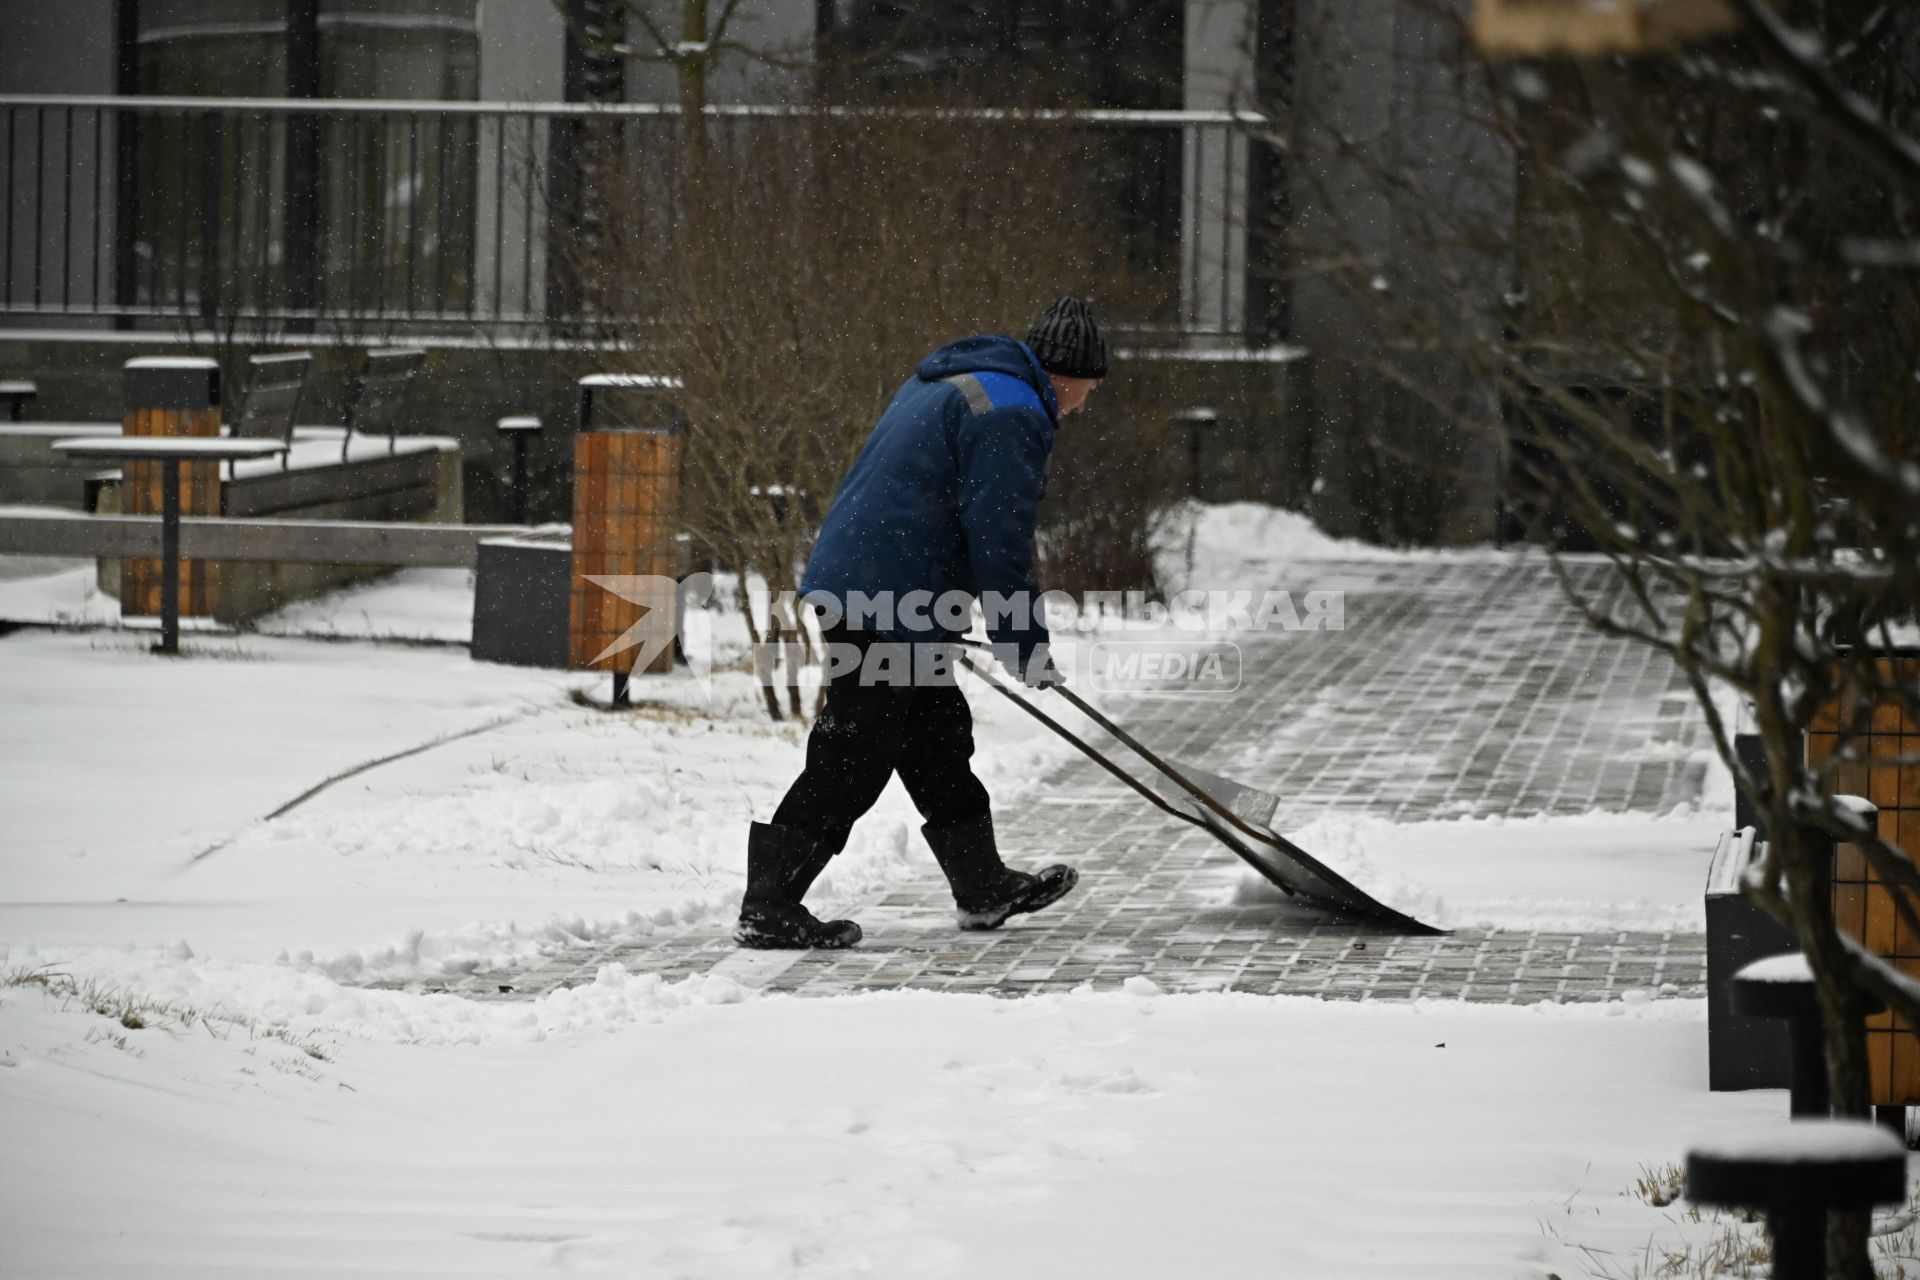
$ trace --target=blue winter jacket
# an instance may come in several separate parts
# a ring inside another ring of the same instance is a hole
[[[851,593],[892,593],[896,601],[911,592],[1034,595],[1033,544],[1037,507],[1043,494],[1059,414],[1050,379],[1026,344],[1003,336],[975,336],[952,343],[929,355],[896,394],[834,496],[802,581],[803,595],[830,597],[849,610]],[[994,644],[1017,645],[1022,662],[1049,637],[1036,609],[1014,625],[989,617]],[[893,627],[878,629],[887,640],[933,641],[954,638],[955,633],[938,626],[929,607],[917,624],[897,609]]]

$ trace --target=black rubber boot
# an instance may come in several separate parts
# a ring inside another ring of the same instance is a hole
[[[843,949],[855,945],[863,935],[859,925],[849,920],[822,922],[801,904],[801,899],[835,853],[794,827],[754,822],[749,835],[747,884],[735,937],[739,946],[756,949]]]
[[[971,822],[940,830],[924,826],[922,830],[953,890],[959,927],[964,930],[989,930],[997,928],[1010,916],[1038,911],[1063,897],[1077,882],[1077,870],[1067,865],[1052,865],[1033,875],[1007,868],[998,854],[990,815]]]

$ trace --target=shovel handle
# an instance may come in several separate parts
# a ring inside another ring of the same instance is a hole
[[[969,655],[961,655],[968,667],[985,682],[1073,745],[1089,758],[1165,812],[1190,822],[1193,818],[1170,804],[1157,792],[1130,774],[1030,701],[1014,691]]]
[[[1309,855],[1277,832],[1256,830],[1252,826],[1065,685],[1055,684],[1048,687],[1068,700],[1072,705],[1203,805],[1245,835],[1261,842],[1274,845],[1317,866]],[[983,650],[990,648],[976,641],[962,639],[957,643],[968,648]],[[1173,813],[1180,812],[1161,801],[1162,807]],[[1136,789],[1147,791],[1135,780]]]

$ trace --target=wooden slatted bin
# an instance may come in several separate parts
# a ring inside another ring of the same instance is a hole
[[[1866,797],[1878,807],[1878,832],[1910,855],[1920,853],[1920,764],[1900,762],[1920,760],[1920,722],[1905,714],[1897,699],[1882,698],[1872,706],[1869,733],[1853,739],[1856,758],[1834,766],[1832,791]],[[1906,973],[1920,979],[1920,939],[1903,924],[1895,905],[1896,889],[1876,876],[1857,847],[1842,843],[1835,850],[1832,902],[1838,928]],[[1866,1020],[1873,1106],[1920,1106],[1920,1041],[1889,1011]],[[1817,767],[1831,760],[1838,747],[1845,706],[1854,699],[1845,696],[1819,711],[1807,736],[1807,762]],[[1910,689],[1920,682],[1920,653],[1902,652],[1881,660],[1881,680],[1897,678]]]
[[[582,431],[575,438],[572,572],[570,606],[570,664],[573,669],[625,673],[666,673],[673,668],[672,640],[677,624],[675,583],[677,514],[682,436],[677,428]],[[653,582],[610,587],[594,578],[636,578],[646,576]],[[635,664],[644,652],[651,658],[643,667]]]
[[[1738,19],[1725,0],[1637,0],[1630,4],[1596,4],[1589,0],[1475,0],[1471,35],[1482,52],[1495,57],[1536,57],[1559,53],[1587,56],[1655,50],[1736,30]]]
[[[221,431],[219,372],[216,362],[204,358],[160,357],[128,360],[123,368],[123,435],[149,437],[216,437]],[[120,601],[122,617],[158,616],[161,612],[163,569],[159,558],[131,558],[120,561]],[[184,462],[179,464],[181,513],[184,517],[221,515],[220,462]],[[159,516],[163,506],[163,463],[135,460],[124,465],[120,502],[124,514]],[[182,559],[179,564],[179,616],[212,617],[218,605],[219,566],[214,562]]]

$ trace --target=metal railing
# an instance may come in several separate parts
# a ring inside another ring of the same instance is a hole
[[[279,330],[384,339],[458,333],[543,341],[587,334],[604,321],[646,322],[645,315],[598,315],[608,304],[579,287],[557,242],[567,228],[595,218],[596,183],[585,179],[583,140],[614,138],[619,161],[674,191],[682,150],[677,106],[454,103],[408,101],[26,96],[0,96],[0,314],[131,328]],[[1245,138],[1260,118],[1221,112],[900,111],[726,106],[708,108],[703,125],[715,151],[748,162],[781,162],[796,130],[884,116],[925,118],[933,127],[1069,131],[1087,166],[1076,199],[1100,202],[1133,260],[1166,280],[1162,295],[1113,320],[1124,333],[1240,342],[1249,337],[1247,207],[1263,176]]]

